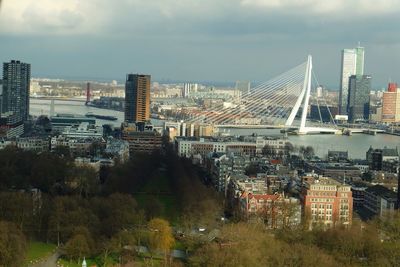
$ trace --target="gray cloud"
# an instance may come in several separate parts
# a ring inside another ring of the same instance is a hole
[[[43,75],[93,76],[111,78],[124,77],[124,73],[131,71],[151,73],[157,79],[166,78],[184,80],[234,80],[238,79],[265,80],[303,61],[309,53],[313,54],[317,73],[320,77],[320,82],[334,86],[338,86],[340,50],[346,47],[354,47],[359,40],[366,48],[366,70],[373,75],[375,85],[383,85],[389,77],[400,81],[399,29],[400,19],[392,13],[399,11],[400,4],[393,0],[341,0],[329,1],[329,5],[322,6],[318,0],[291,1],[287,0],[152,0],[120,0],[116,1],[100,0],[67,0],[63,1],[45,0],[5,0],[0,15],[0,40],[1,60],[5,61],[11,58],[21,58],[32,63],[34,74]]]

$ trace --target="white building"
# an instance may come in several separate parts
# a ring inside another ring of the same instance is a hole
[[[342,50],[341,69],[340,91],[339,94],[339,110],[340,114],[345,115],[347,114],[348,97],[349,87],[349,77],[352,75],[363,75],[364,71],[364,47],[358,47],[353,49],[346,49]]]
[[[121,161],[122,162],[126,162],[129,158],[129,142],[124,140],[117,139],[110,137],[107,140],[106,146],[105,153],[111,154],[118,157]]]
[[[182,91],[182,97],[187,98],[189,97],[191,93],[196,93],[198,90],[198,84],[196,83],[184,83]]]
[[[24,138],[18,138],[16,143],[18,148],[20,148],[24,150],[37,151],[37,152],[48,151],[50,148],[50,143],[48,138],[30,137],[26,137]]]
[[[103,135],[103,128],[100,126],[94,125],[87,122],[83,122],[78,125],[80,126],[67,126],[62,133],[62,135],[66,137],[79,138],[101,138]]]
[[[285,139],[275,138],[253,137],[248,137],[241,140],[234,138],[176,138],[176,147],[178,155],[182,157],[188,157],[199,154],[204,157],[210,152],[233,153],[237,155],[246,154],[251,155],[260,154],[265,146],[269,146],[269,147],[278,151],[283,151],[287,142],[289,142]]]

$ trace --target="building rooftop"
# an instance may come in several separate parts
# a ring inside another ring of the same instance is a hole
[[[382,152],[382,156],[392,156],[394,157],[399,156],[398,149],[396,148],[389,148],[385,146],[383,149],[374,149],[371,145],[367,152],[368,153],[375,152],[375,151],[379,152],[380,151]]]
[[[330,185],[342,185],[342,184],[335,180],[327,177],[317,177],[319,178],[315,178],[313,184]]]
[[[397,194],[393,191],[381,185],[376,185],[366,189],[366,192],[368,192],[386,199],[397,199]]]

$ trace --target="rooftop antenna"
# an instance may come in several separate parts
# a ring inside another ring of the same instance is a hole
[[[358,41],[358,47],[361,47],[361,43],[362,42]]]

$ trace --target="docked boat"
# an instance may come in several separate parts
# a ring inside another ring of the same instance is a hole
[[[114,121],[118,120],[118,118],[113,116],[101,115],[90,113],[88,113],[84,116],[89,117],[103,120],[107,120]]]

